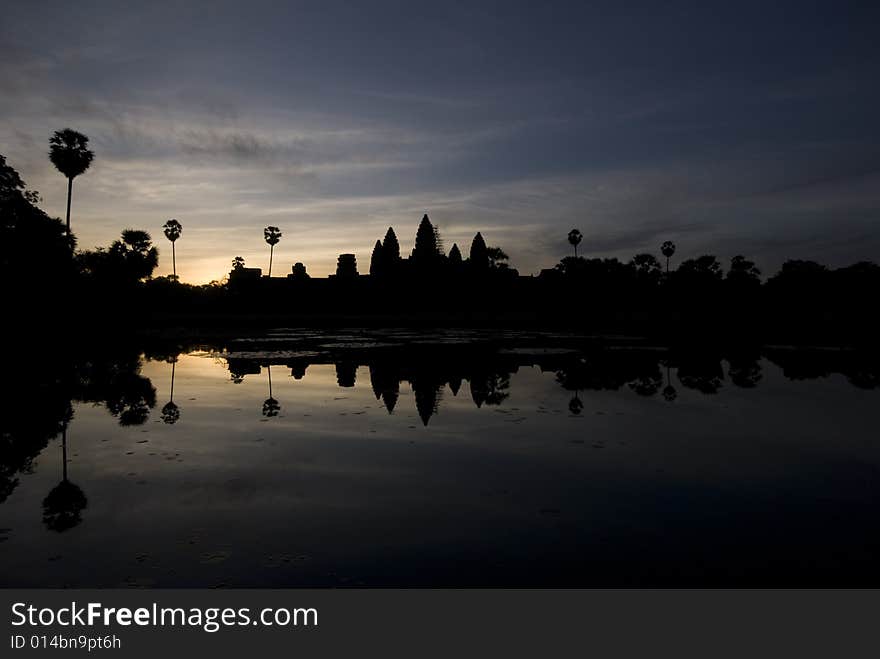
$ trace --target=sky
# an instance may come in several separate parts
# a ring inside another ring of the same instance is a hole
[[[43,197],[43,209],[63,219],[67,184],[45,157],[51,132],[67,126],[87,134],[96,155],[92,168],[74,183],[72,225],[82,249],[109,244],[125,227],[150,230],[162,253],[156,274],[170,273],[170,248],[160,228],[172,216],[184,226],[176,251],[181,279],[198,284],[224,277],[235,255],[265,270],[269,254],[261,229],[275,224],[284,234],[275,250],[273,274],[283,274],[300,260],[314,277],[333,273],[338,253],[353,252],[366,273],[373,244],[393,225],[406,255],[424,212],[439,228],[447,248],[457,242],[465,254],[476,231],[506,251],[522,274],[535,274],[568,254],[567,232],[578,227],[584,235],[581,254],[626,259],[673,239],[678,244],[677,260],[712,252],[725,263],[742,252],[770,274],[787,258],[811,258],[836,266],[880,257],[880,4],[836,2],[369,2],[53,2],[0,0],[0,152]]]

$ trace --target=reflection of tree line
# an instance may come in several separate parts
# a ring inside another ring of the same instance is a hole
[[[266,373],[268,396],[261,409],[267,417],[278,416],[283,403],[273,396],[271,366],[286,366],[295,380],[304,378],[310,364],[334,363],[339,387],[355,387],[359,365],[367,366],[372,392],[391,414],[397,409],[402,385],[410,385],[419,417],[426,426],[440,408],[445,389],[456,397],[466,380],[475,406],[500,405],[510,394],[510,376],[523,366],[536,366],[545,372],[552,372],[561,388],[572,393],[568,411],[579,415],[583,409],[582,392],[627,390],[644,397],[659,395],[668,402],[677,400],[680,387],[708,395],[717,393],[727,382],[739,388],[756,388],[762,380],[761,356],[778,366],[786,378],[798,380],[841,374],[854,386],[866,389],[880,388],[880,356],[849,351],[829,350],[793,350],[779,348],[727,351],[683,351],[597,350],[575,353],[530,356],[476,349],[457,349],[417,352],[369,351],[326,360],[298,358],[287,360],[228,359],[228,367],[233,381],[241,383],[246,375]],[[123,426],[145,424],[158,399],[152,382],[141,374],[142,358],[135,350],[88,357],[56,359],[34,353],[12,365],[18,382],[0,401],[0,504],[7,499],[17,486],[19,475],[32,471],[34,460],[55,437],[61,439],[62,479],[44,500],[44,520],[48,528],[61,531],[76,525],[87,502],[85,494],[67,478],[67,456],[74,402],[102,405]],[[169,401],[161,410],[162,421],[173,425],[180,417],[180,409],[174,401],[174,381],[178,351],[148,356],[168,362]]]
[[[582,392],[594,390],[614,391],[626,388],[643,397],[661,395],[668,403],[678,399],[679,387],[708,395],[716,394],[728,382],[738,388],[756,388],[762,380],[761,356],[778,365],[789,379],[826,377],[834,373],[842,374],[852,385],[863,388],[880,387],[880,359],[851,351],[767,349],[754,349],[723,351],[702,351],[597,350],[592,352],[533,356],[492,353],[481,357],[469,352],[464,359],[452,351],[433,358],[364,354],[362,358],[268,360],[229,358],[228,365],[232,380],[241,383],[246,375],[260,375],[265,365],[270,388],[271,413],[264,412],[268,417],[277,415],[280,403],[272,397],[270,364],[290,368],[292,377],[303,379],[310,364],[334,363],[338,387],[355,387],[358,367],[364,364],[369,370],[370,384],[377,400],[382,400],[389,414],[395,412],[402,384],[408,384],[413,393],[418,413],[425,426],[438,411],[445,389],[456,397],[463,382],[468,382],[472,399],[476,406],[499,405],[509,396],[510,376],[523,366],[537,366],[543,371],[554,372],[558,383],[564,390],[574,392],[568,408],[575,415],[583,410]]]
[[[61,482],[48,493],[43,502],[43,521],[49,530],[64,531],[77,525],[81,520],[81,512],[87,505],[86,494],[68,478],[68,444],[72,439],[69,427],[74,415],[73,402],[103,405],[123,426],[139,425],[145,422],[156,403],[156,391],[149,379],[140,374],[142,362],[139,352],[124,352],[112,354],[100,354],[83,359],[67,356],[60,358],[49,354],[28,353],[26,357],[13,357],[13,367],[18,381],[0,400],[0,503],[4,502],[18,486],[20,474],[31,473],[35,458],[47,447],[50,440],[61,437]]]

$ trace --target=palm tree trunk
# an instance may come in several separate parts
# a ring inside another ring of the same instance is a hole
[[[271,365],[267,365],[268,378],[269,392],[269,398],[272,399],[272,391],[271,370]]]
[[[68,239],[70,239],[71,233],[70,212],[71,206],[72,188],[72,184],[73,178],[69,176],[68,181],[68,194],[67,198],[66,221],[66,227]],[[71,250],[73,249],[72,242],[71,243]]]
[[[67,425],[65,424],[62,431],[62,447],[63,469],[63,479],[66,483],[67,479]]]
[[[669,265],[670,257],[667,256],[666,259],[666,272],[668,275],[669,269]]]
[[[274,245],[270,245],[270,260],[268,273],[268,277],[271,277],[272,262],[274,249]]]
[[[172,241],[172,252],[173,272],[173,276],[176,282],[177,279],[176,270],[176,260],[175,241]]]
[[[173,402],[174,385],[175,373],[176,362],[172,362],[171,387],[170,385],[170,402],[174,403]]]

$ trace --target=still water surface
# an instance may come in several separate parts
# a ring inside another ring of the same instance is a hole
[[[760,352],[755,355],[685,357],[658,350],[586,352],[550,345],[459,350],[442,342],[413,354],[379,344],[349,346],[342,342],[324,350],[269,344],[206,347],[181,353],[79,361],[67,389],[44,383],[39,404],[18,403],[4,422],[0,516],[0,583],[6,586],[286,586],[309,585],[550,586],[597,585],[880,585],[880,448],[878,375],[839,353]]]

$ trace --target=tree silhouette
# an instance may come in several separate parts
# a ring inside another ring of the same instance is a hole
[[[161,417],[164,423],[171,425],[175,424],[180,419],[180,411],[178,406],[171,400],[161,409]]]
[[[678,366],[677,375],[680,383],[686,388],[695,390],[708,395],[716,394],[723,387],[724,374],[720,360],[713,354],[703,354],[698,352],[683,355],[682,360]]]
[[[149,417],[150,411],[156,404],[156,391],[149,379],[133,371],[126,371],[121,373],[111,375],[108,384],[109,389],[107,393],[106,406],[109,412],[117,418],[120,426],[130,426],[143,425]]]
[[[262,408],[262,414],[269,418],[277,416],[280,410],[280,402],[273,398],[272,390],[271,367],[270,363],[267,367],[267,369],[269,396],[264,402]]]
[[[755,263],[740,255],[732,257],[730,269],[727,274],[726,279],[729,283],[741,289],[747,287],[760,285],[760,279],[761,271],[756,267]]]
[[[43,522],[49,530],[60,532],[66,531],[78,525],[82,520],[81,513],[87,506],[87,498],[81,489],[76,485],[68,480],[67,469],[67,423],[65,423],[62,430],[62,481],[52,489],[43,501]]]
[[[275,399],[270,396],[269,398],[264,401],[262,408],[262,414],[269,418],[277,416],[280,410],[280,403]]]
[[[39,300],[47,309],[52,307],[54,298],[67,293],[58,286],[58,282],[69,278],[74,265],[70,257],[74,244],[73,236],[69,235],[61,221],[50,217],[34,204],[40,199],[37,193],[26,189],[25,183],[14,168],[6,163],[6,158],[0,154],[0,237],[0,275],[7,284],[3,294],[4,307],[16,298],[23,300]],[[39,247],[41,258],[40,268],[34,268],[33,249]]]
[[[121,239],[114,242],[110,248],[110,253],[118,257],[123,263],[126,274],[136,281],[150,276],[158,263],[158,251],[156,247],[152,246],[150,233],[142,230],[127,229],[122,232]]]
[[[509,260],[509,256],[499,247],[487,247],[487,255],[489,262],[489,267],[493,269],[504,269],[508,268],[507,260]]]
[[[175,356],[171,362],[172,366],[169,402],[161,409],[161,417],[164,423],[171,425],[177,422],[180,417],[180,412],[179,407],[173,402],[175,374],[175,370],[177,359]]]
[[[638,395],[646,397],[655,395],[660,389],[663,383],[663,377],[659,369],[655,368],[650,373],[646,372],[628,383],[629,388]]]
[[[670,373],[670,364],[667,360],[666,365],[666,385],[663,390],[663,395],[664,399],[668,402],[673,402],[677,397],[677,392],[675,388],[672,384]]]
[[[270,247],[270,259],[268,273],[268,277],[271,277],[272,262],[273,258],[274,246],[280,241],[282,234],[278,227],[269,226],[264,229],[264,238],[266,242]]]
[[[682,262],[678,269],[677,274],[681,275],[682,280],[691,283],[707,283],[721,281],[723,276],[723,270],[715,255],[703,255],[693,259],[689,259]]]
[[[732,383],[741,388],[755,388],[762,379],[762,368],[756,359],[751,357],[738,355],[730,357],[729,362],[728,374]]]
[[[630,265],[634,270],[639,281],[651,285],[655,284],[659,281],[661,274],[661,267],[659,262],[652,254],[642,253],[634,256],[630,263]]]
[[[175,247],[176,241],[180,236],[182,232],[182,226],[178,220],[172,218],[163,225],[164,236],[171,242],[172,246],[173,279],[177,280],[176,269],[176,258]]]
[[[661,252],[666,259],[666,272],[669,273],[669,268],[670,258],[674,255],[676,248],[675,244],[671,241],[664,241],[661,246]]]
[[[581,232],[577,229],[572,229],[568,234],[567,239],[569,244],[573,246],[575,258],[577,258],[577,254],[578,246],[581,242],[583,237]]]
[[[232,261],[232,270],[236,271],[244,269],[245,265],[245,261],[243,257],[237,255]]]
[[[67,128],[53,133],[49,141],[50,148],[49,157],[54,166],[68,179],[68,189],[66,219],[67,235],[71,236],[70,215],[73,179],[82,174],[88,169],[94,158],[94,152],[88,149],[88,137],[71,129]]]
[[[108,249],[100,248],[79,252],[76,256],[76,262],[82,275],[102,287],[118,292],[128,288],[128,292],[142,280],[151,276],[158,263],[158,249],[152,245],[150,234],[143,230],[127,229],[122,232],[121,238],[113,242]]]
[[[488,405],[499,405],[510,396],[508,389],[510,385],[509,374],[500,372],[492,372],[491,369],[479,368],[469,376],[469,381],[472,399],[479,409],[484,403]]]
[[[0,198],[4,201],[22,192],[25,188],[25,183],[22,179],[17,171],[11,166],[7,164],[5,156],[0,155]]]
[[[830,271],[826,266],[811,260],[794,259],[785,261],[779,272],[767,281],[767,292],[786,306],[794,304],[815,308],[817,301],[828,299],[829,286],[831,282]]]

